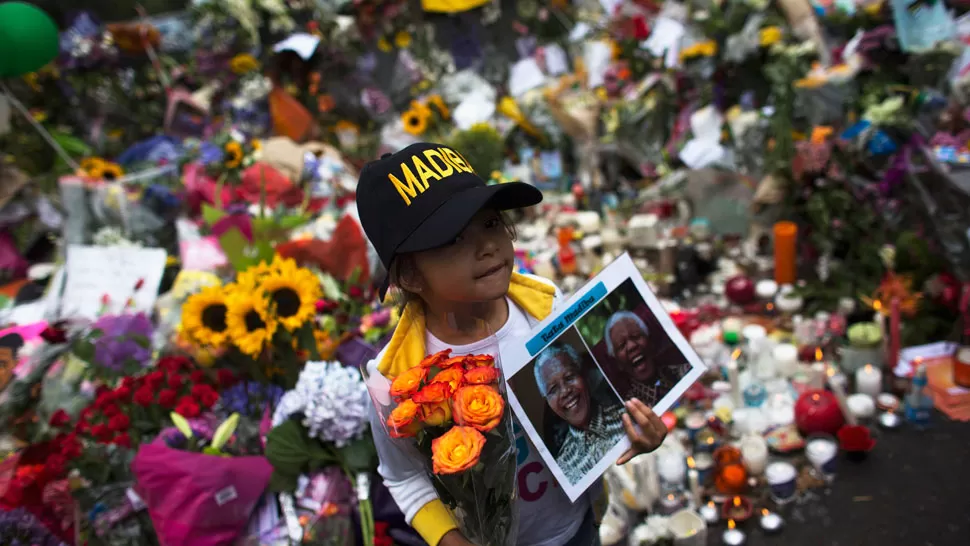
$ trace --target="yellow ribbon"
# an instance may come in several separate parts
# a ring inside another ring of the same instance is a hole
[[[542,138],[542,133],[526,119],[515,100],[508,96],[504,96],[499,102],[497,108],[499,112],[515,122],[518,126],[531,135],[537,138]]]

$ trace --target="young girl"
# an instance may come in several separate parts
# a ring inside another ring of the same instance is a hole
[[[488,186],[459,153],[443,145],[419,143],[366,165],[361,171],[356,200],[362,226],[390,274],[380,293],[383,299],[390,282],[405,295],[406,305],[389,345],[368,365],[368,372],[391,379],[420,362],[426,355],[451,347],[453,355],[491,353],[499,363],[508,343],[549,315],[562,294],[545,279],[514,273],[513,232],[500,215],[500,211],[532,206],[542,201],[541,192],[524,183],[511,183]],[[600,544],[591,503],[603,488],[597,483],[578,501],[571,503],[517,424],[519,529],[518,546],[587,546]],[[379,472],[410,525],[432,546],[470,546],[439,498],[420,461],[413,460],[388,437],[375,409],[370,419],[380,460]],[[639,454],[657,449],[666,434],[666,427],[649,408],[636,399],[628,401],[622,424],[633,445],[616,463],[623,464]]]

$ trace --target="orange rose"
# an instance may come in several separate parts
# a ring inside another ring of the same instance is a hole
[[[495,361],[493,356],[486,354],[482,354],[478,355],[469,355],[464,362],[466,368],[472,368],[486,366],[494,366]]]
[[[439,367],[439,364],[445,361],[449,358],[452,349],[446,349],[425,357],[418,366],[424,368]]]
[[[469,384],[482,385],[496,384],[500,375],[495,367],[485,366],[469,369],[464,375],[465,382]]]
[[[458,367],[455,367],[443,370],[433,377],[432,383],[444,383],[448,384],[453,392],[461,386],[464,380],[464,372],[462,368]]]
[[[435,404],[421,404],[422,420],[426,425],[434,427],[441,427],[451,422],[452,418],[452,410],[450,400]]]
[[[437,474],[456,474],[467,470],[477,465],[486,440],[482,433],[475,429],[470,427],[455,426],[441,436],[432,441],[432,453],[433,471]]]
[[[428,374],[428,369],[419,367],[415,367],[408,370],[401,374],[393,381],[389,391],[392,396],[399,399],[408,397],[419,390],[422,386]]]
[[[488,432],[495,428],[502,420],[504,413],[505,402],[501,395],[491,386],[481,385],[471,385],[460,388],[455,394],[453,400],[453,408],[455,420],[459,424],[472,427],[483,432]]]
[[[388,432],[389,436],[393,438],[406,438],[413,437],[421,428],[420,424],[417,420],[421,407],[411,400],[404,400],[392,411],[387,420]]]
[[[458,356],[449,358],[439,363],[438,367],[442,369],[446,369],[451,368],[457,366],[462,366],[469,359],[468,355]]]
[[[453,392],[448,383],[439,382],[429,384],[413,395],[412,400],[419,404],[436,404],[447,401],[451,396]]]

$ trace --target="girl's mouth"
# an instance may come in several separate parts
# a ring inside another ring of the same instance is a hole
[[[498,273],[504,270],[507,264],[501,263],[487,270],[482,274],[477,276],[476,279],[483,279],[489,277]]]

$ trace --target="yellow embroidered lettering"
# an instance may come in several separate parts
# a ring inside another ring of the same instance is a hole
[[[470,167],[459,154],[458,154],[453,150],[446,148],[442,150],[446,153],[445,154],[458,169],[464,172],[473,172]]]
[[[417,156],[413,156],[412,160],[419,177],[424,184],[425,190],[428,186],[428,181],[430,177],[440,182],[441,177],[433,171]]]
[[[449,166],[453,168],[454,171],[462,172],[462,169],[456,164],[453,161],[448,155],[448,150],[445,148],[439,148],[438,151],[440,156]]]
[[[438,171],[442,178],[446,177],[454,173],[454,168],[435,150],[431,149],[424,151],[424,155],[433,168]],[[443,164],[445,168],[443,168],[435,161],[436,159]]]
[[[392,183],[399,194],[405,202],[407,206],[410,206],[411,200],[416,197],[419,191],[423,193],[426,189],[411,171],[407,164],[402,164],[401,166],[405,179],[407,183],[405,184],[393,174],[389,174],[389,178]]]

